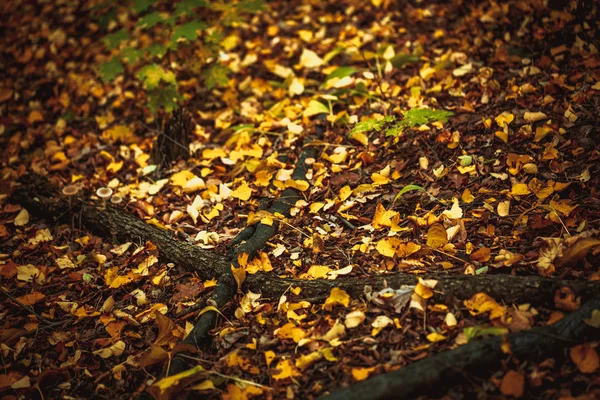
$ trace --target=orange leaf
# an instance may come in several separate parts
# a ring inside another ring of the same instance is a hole
[[[578,345],[570,349],[570,357],[572,361],[576,364],[578,368],[581,373],[594,373],[599,369],[600,365],[600,360],[597,352],[591,345],[586,343],[587,344]]]
[[[522,396],[524,392],[524,376],[521,374],[513,370],[509,370],[503,378],[500,387],[501,392],[507,396],[512,396],[518,398]]]
[[[37,303],[45,298],[45,295],[39,292],[34,292],[17,298],[21,303],[27,306],[33,305]]]

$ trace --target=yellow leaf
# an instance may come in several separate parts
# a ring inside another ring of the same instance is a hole
[[[433,343],[441,341],[446,340],[446,338],[445,336],[441,334],[436,332],[433,332],[429,334],[426,337],[428,341]]]
[[[206,372],[200,364],[190,369],[177,374],[162,379],[155,383],[147,389],[155,399],[164,400],[172,398],[175,392],[181,390],[180,386],[186,383],[191,383],[199,376],[206,374]]]
[[[464,190],[461,196],[461,198],[465,203],[469,203],[473,202],[475,198],[469,189],[468,188]]]
[[[36,110],[32,110],[34,111],[31,111],[28,117],[28,122],[29,124],[33,124],[36,122],[43,122],[44,120],[43,116],[40,111]]]
[[[291,360],[283,360],[279,362],[275,368],[275,370],[278,370],[278,373],[274,373],[272,376],[273,379],[278,380],[284,380],[284,379],[297,377],[301,375],[300,371],[293,365]]]
[[[267,367],[269,367],[275,357],[275,353],[273,351],[269,350],[266,350],[264,354]]]
[[[507,112],[503,112],[494,119],[499,127],[503,128],[511,123],[514,119],[515,118],[513,114]]]
[[[98,355],[102,358],[107,359],[105,358],[109,358],[113,356],[120,356],[124,351],[126,347],[126,343],[120,340],[113,345],[103,349],[98,350],[93,352],[93,354]]]
[[[23,208],[17,215],[14,220],[13,222],[15,226],[23,226],[29,223],[29,214],[27,210]]]
[[[134,274],[130,271],[125,275],[119,275],[119,267],[117,266],[108,269],[105,274],[105,281],[107,285],[111,288],[118,288],[131,282],[134,280]]]
[[[378,242],[376,246],[376,250],[382,255],[388,257],[394,257],[396,253],[397,248],[402,242],[401,240],[394,237],[387,237],[382,239]]]
[[[530,194],[531,192],[526,184],[522,183],[517,183],[513,185],[511,190],[511,194],[517,196],[521,196]]]
[[[344,290],[334,287],[331,291],[329,297],[324,301],[323,308],[326,310],[332,310],[333,306],[337,305],[341,305],[345,307],[349,306],[350,300],[350,296]]]
[[[384,207],[381,203],[378,203],[376,207],[375,213],[373,218],[372,223],[373,228],[378,229],[382,227],[391,227],[392,223],[392,218],[399,214],[392,210],[386,211]]]
[[[369,142],[369,140],[367,136],[362,132],[355,132],[349,134],[349,138],[365,146],[367,146]]]
[[[239,199],[243,201],[247,201],[251,196],[252,194],[252,190],[248,185],[247,183],[244,183],[241,185],[233,191],[231,192],[231,196],[235,198]]]
[[[238,290],[240,290],[242,285],[246,278],[246,271],[244,267],[235,268],[232,263],[231,268],[232,272],[235,280],[237,284]]]
[[[554,209],[560,213],[565,216],[569,216],[570,214],[574,209],[578,207],[577,205],[573,206],[570,205],[570,199],[562,199],[557,201],[553,200],[550,201],[549,205]]]
[[[288,188],[292,188],[296,189],[300,191],[306,191],[309,187],[310,186],[308,182],[303,180],[298,180],[288,179],[285,183],[285,187]]]
[[[266,170],[261,170],[256,172],[255,177],[255,183],[257,186],[261,186],[265,187],[268,186],[273,175],[274,174]]]
[[[318,350],[308,354],[298,357],[295,362],[295,366],[302,371],[309,367],[313,364],[322,359],[323,359],[323,355],[322,351]]]
[[[353,377],[356,381],[362,381],[368,378],[371,373],[375,371],[375,367],[371,367],[365,368],[360,367],[358,368],[352,368],[351,372]]]
[[[254,274],[260,271],[268,272],[274,270],[271,264],[267,253],[262,252],[258,252],[258,256],[251,260],[246,267],[246,272],[250,274]]]
[[[320,265],[312,265],[306,273],[300,275],[301,280],[302,279],[322,279],[327,278],[327,274],[331,271],[331,268],[326,266]]]
[[[300,328],[295,326],[294,322],[288,322],[288,323],[279,328],[274,331],[274,333],[278,338],[283,339],[292,339],[296,344],[302,339],[306,337],[306,333]]]
[[[208,149],[204,149],[202,153],[202,158],[204,159],[211,160],[215,158],[227,157],[225,151],[221,148],[216,148],[212,149],[210,148]]]
[[[106,130],[102,132],[102,138],[110,143],[114,143],[119,141],[125,143],[130,142],[133,137],[133,133],[129,127],[122,125],[117,125],[110,129]]]
[[[325,205],[325,203],[321,202],[317,202],[310,204],[309,208],[310,212],[310,213],[317,214]]]
[[[509,214],[510,204],[510,200],[505,200],[507,201],[502,201],[498,203],[497,210],[498,215],[502,217],[508,216]]]
[[[174,174],[170,177],[170,181],[172,185],[181,187],[183,188],[187,183],[187,182],[196,177],[192,172],[187,170],[183,170]]]
[[[443,226],[438,223],[434,223],[429,229],[427,235],[427,246],[434,248],[438,248],[443,246],[448,243],[447,233]]]
[[[505,143],[508,143],[508,132],[502,131],[495,131],[494,134],[497,137]]]
[[[314,52],[305,48],[302,53],[300,57],[300,61],[299,63],[300,67],[311,68],[315,68],[320,66],[324,64],[324,60],[322,59]]]
[[[120,162],[112,162],[107,166],[106,170],[109,172],[115,173],[119,171],[123,166],[123,161],[118,161]]]
[[[442,214],[452,219],[459,219],[463,217],[463,212],[460,206],[459,207],[459,202],[457,198],[453,198],[453,204],[450,210],[445,210]]]
[[[352,193],[352,189],[350,188],[351,187],[347,185],[343,187],[340,190],[339,197],[342,202],[346,200]]]
[[[504,308],[488,295],[484,293],[477,293],[468,300],[464,301],[465,306],[470,310],[471,315],[476,315],[484,313],[490,311],[490,319],[494,319],[503,316],[505,312]]]

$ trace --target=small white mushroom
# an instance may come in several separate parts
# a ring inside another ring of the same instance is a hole
[[[111,203],[116,204],[122,203],[123,199],[120,195],[115,194],[115,195],[111,197]]]
[[[69,208],[71,208],[72,202],[72,198],[77,195],[78,191],[79,193],[80,187],[77,185],[68,185],[62,188],[62,194],[68,197]]]
[[[106,205],[106,200],[112,195],[113,191],[111,188],[105,187],[104,187],[97,189],[96,194],[96,195],[101,198],[103,207]]]
[[[99,197],[104,200],[108,198],[112,195],[113,191],[111,188],[105,187],[104,187],[97,189],[96,194]]]

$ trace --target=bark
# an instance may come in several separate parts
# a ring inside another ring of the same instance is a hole
[[[157,137],[153,144],[151,155],[151,162],[161,167],[168,168],[172,162],[181,159],[187,160],[190,155],[189,146],[194,129],[194,123],[190,115],[184,108],[180,108],[172,113],[163,124],[163,129]]]
[[[126,212],[107,205],[103,208],[78,201],[71,206],[44,177],[30,176],[24,180],[25,184],[15,190],[11,200],[19,203],[34,215],[60,223],[68,223],[84,227],[100,235],[113,235],[124,241],[146,242],[150,241],[156,245],[162,259],[197,274],[201,279],[211,279],[229,273],[231,260],[226,256],[174,239],[169,232],[149,224]],[[464,300],[479,292],[485,292],[497,300],[509,303],[529,303],[541,305],[552,304],[557,290],[566,286],[585,299],[589,298],[600,289],[600,282],[565,280],[535,276],[486,275],[478,276],[440,274],[425,274],[423,278],[439,280],[434,292],[434,301],[443,301],[449,296]],[[396,288],[402,285],[416,285],[416,277],[401,272],[384,275],[349,277],[339,277],[334,280],[302,280],[290,278],[281,278],[271,273],[260,273],[246,276],[245,288],[271,298],[279,297],[291,286],[302,288],[301,297],[317,301],[325,299],[334,287],[342,288],[356,299],[363,293],[366,284],[380,290],[385,285]],[[273,234],[275,227],[259,224],[254,233],[245,243],[240,251],[256,248]]]
[[[221,310],[232,298],[238,289],[229,266],[237,262],[237,254],[245,252],[252,256],[276,233],[277,226],[259,224],[244,231],[244,240],[237,240],[231,258],[174,239],[169,232],[144,222],[125,211],[108,206],[97,206],[80,200],[70,205],[45,178],[32,175],[23,179],[23,184],[14,191],[12,200],[23,205],[30,213],[57,223],[69,223],[84,227],[100,235],[115,236],[121,240],[142,242],[151,241],[158,247],[161,258],[195,273],[203,279],[220,278],[210,302]],[[500,275],[474,276],[439,274],[429,274],[424,277],[438,280],[434,295],[434,301],[443,302],[450,296],[459,299],[466,299],[479,292],[485,292],[497,300],[512,303],[552,304],[557,290],[566,286],[585,299],[593,298],[580,309],[552,326],[509,335],[513,356],[531,358],[562,349],[565,345],[588,338],[597,338],[599,330],[591,330],[581,320],[590,316],[591,310],[600,308],[600,297],[594,297],[600,290],[599,282],[572,281],[533,276],[514,276]],[[445,390],[444,382],[456,383],[469,374],[484,374],[497,367],[506,355],[500,350],[501,338],[492,338],[474,342],[418,362],[391,373],[381,375],[330,395],[328,399],[366,399],[409,398],[430,393],[435,389]],[[413,285],[417,282],[414,276],[403,273],[373,276],[339,277],[335,280],[316,280],[310,281],[279,277],[274,274],[258,273],[246,277],[245,289],[262,293],[264,297],[277,298],[293,286],[302,288],[300,297],[318,301],[325,299],[334,287],[342,288],[355,298],[360,297],[366,284],[377,290],[387,286]],[[217,320],[216,312],[203,313],[190,335],[183,341],[198,348],[205,344]],[[268,211],[286,214],[301,194],[293,189],[287,189]],[[171,365],[170,375],[186,370],[188,361],[181,357],[176,357]],[[300,174],[309,153],[300,158],[297,167]],[[299,174],[293,179],[302,179]]]
[[[572,313],[553,325],[510,334],[505,337],[510,344],[510,354],[504,353],[501,348],[503,337],[495,337],[475,341],[448,351],[421,360],[393,372],[382,374],[357,384],[339,390],[321,399],[326,400],[372,400],[395,399],[412,399],[419,396],[434,395],[445,392],[453,386],[460,384],[471,376],[488,376],[502,366],[503,360],[513,357],[520,359],[538,359],[545,357],[560,355],[565,348],[587,340],[591,341],[600,339],[600,329],[587,325],[583,320],[591,317],[592,311],[600,309],[600,296],[596,296],[586,303],[578,310]]]

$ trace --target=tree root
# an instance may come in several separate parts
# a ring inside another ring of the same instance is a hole
[[[587,325],[583,320],[589,318],[594,310],[600,309],[600,296],[595,296],[581,307],[553,325],[510,334],[504,337],[494,337],[474,341],[456,348],[421,360],[395,371],[379,375],[349,387],[341,389],[327,396],[322,397],[323,400],[360,400],[411,399],[421,396],[443,393],[470,376],[484,376],[489,375],[498,369],[505,358],[512,357],[519,359],[537,359],[560,354],[564,348],[586,340],[600,340],[600,329]],[[511,349],[507,355],[502,349],[503,340],[507,340]]]

